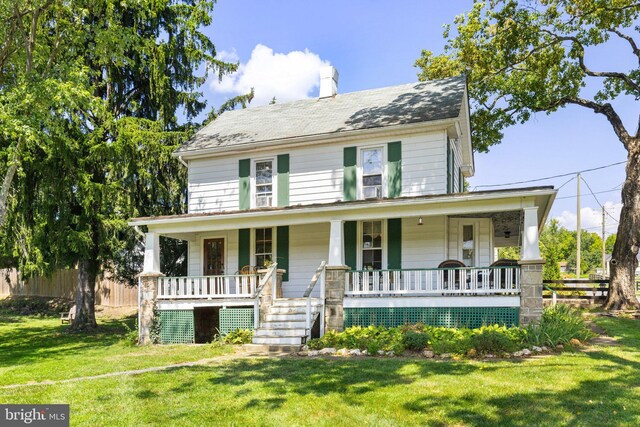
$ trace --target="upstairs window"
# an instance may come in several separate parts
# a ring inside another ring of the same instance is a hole
[[[362,161],[362,194],[364,199],[377,198],[383,197],[383,148],[372,148],[370,149],[364,149],[361,151]]]
[[[255,206],[256,208],[273,206],[273,180],[274,176],[273,165],[273,160],[263,160],[255,162]]]

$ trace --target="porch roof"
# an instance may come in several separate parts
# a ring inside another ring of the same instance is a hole
[[[168,216],[146,217],[132,218],[128,224],[132,226],[147,226],[150,230],[165,234],[170,233],[183,233],[216,230],[316,223],[334,220],[360,220],[376,218],[392,218],[446,215],[464,215],[521,210],[525,207],[538,206],[538,223],[543,226],[557,192],[552,186],[533,187],[447,194],[351,201],[341,201],[332,203],[301,205],[218,212],[197,213]]]

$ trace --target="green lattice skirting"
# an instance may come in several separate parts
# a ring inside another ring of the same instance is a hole
[[[450,308],[420,307],[384,308],[344,308],[344,319],[345,327],[374,325],[390,327],[399,326],[405,324],[422,323],[435,326],[476,328],[487,324],[519,325],[519,307],[456,307]]]
[[[158,314],[160,323],[160,342],[163,344],[186,343],[194,343],[194,321],[193,310],[158,310]]]
[[[225,335],[237,329],[248,329],[253,330],[254,326],[254,308],[227,308],[220,310],[220,334]]]

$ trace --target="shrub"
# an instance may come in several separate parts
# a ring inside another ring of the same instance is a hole
[[[425,349],[429,342],[429,336],[423,332],[419,332],[408,330],[403,334],[402,342],[405,348],[411,350],[415,351],[419,351]]]
[[[524,341],[530,345],[542,346],[542,345],[554,347],[560,344],[567,344],[573,339],[585,341],[591,338],[595,335],[586,325],[579,312],[565,305],[560,304],[553,307],[547,307],[543,312],[541,320],[538,325],[531,325],[526,328],[526,336]]]
[[[516,350],[518,346],[515,342],[512,341],[505,331],[485,329],[477,332],[472,335],[470,340],[472,348],[473,348],[480,354],[497,354],[501,353],[512,352]]]
[[[236,329],[224,336],[223,341],[228,344],[236,344],[234,345],[243,344],[248,344],[252,342],[252,338],[253,332],[247,329]]]

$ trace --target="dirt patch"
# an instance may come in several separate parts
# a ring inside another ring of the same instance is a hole
[[[96,306],[96,317],[104,319],[117,319],[125,317],[129,317],[137,314],[137,307],[133,306],[122,307]]]

